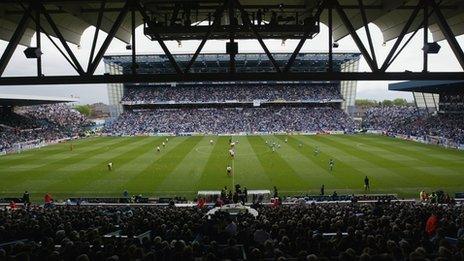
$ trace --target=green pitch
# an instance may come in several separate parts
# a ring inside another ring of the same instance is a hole
[[[325,183],[326,193],[363,193],[363,177],[369,176],[371,183],[371,193],[395,193],[405,197],[417,197],[422,188],[427,191],[442,189],[450,193],[464,191],[464,152],[377,136],[363,135],[341,136],[264,136],[232,137],[237,143],[235,161],[229,157],[229,137],[170,137],[165,147],[161,146],[166,137],[143,137],[123,138],[115,137],[91,138],[73,142],[74,150],[70,151],[70,143],[59,144],[17,154],[0,157],[0,197],[19,196],[27,189],[36,201],[48,191],[57,199],[64,199],[69,196],[121,196],[125,189],[131,194],[141,194],[145,196],[185,196],[192,199],[198,190],[219,190],[224,186],[230,187],[237,183],[250,189],[271,189],[274,185],[278,187],[281,194],[318,193],[321,185]],[[234,168],[234,177],[228,177],[225,170],[229,164]],[[265,142],[281,144],[274,153]],[[334,171],[329,172],[328,159],[335,159]],[[108,162],[113,162],[113,171],[108,171]],[[317,157],[314,152],[316,145],[321,152]],[[156,152],[156,146],[162,147],[160,152]]]

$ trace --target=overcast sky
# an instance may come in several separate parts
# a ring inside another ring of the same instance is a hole
[[[0,93],[29,94],[47,96],[79,97],[81,104],[100,102],[108,103],[106,85],[93,85],[62,85],[40,86],[0,86]],[[43,66],[43,74],[48,75],[63,75],[76,74],[73,69],[45,36],[42,36]],[[406,70],[417,71],[422,70],[422,34],[420,31],[409,44],[388,71],[402,71]],[[387,91],[389,82],[379,81],[375,82],[359,81],[358,86],[357,97],[362,98],[380,100],[384,99],[405,98],[412,101],[412,95],[408,93]],[[5,72],[4,76],[30,76],[36,74],[35,60],[25,58],[23,52],[25,47],[20,46],[16,51]],[[429,71],[460,71],[459,65],[447,43],[443,41],[439,44],[443,47],[438,55],[429,55]],[[70,45],[81,63],[86,69],[95,27],[89,27],[83,34],[80,46]],[[371,32],[376,50],[376,54],[381,64],[395,41],[384,44],[381,32],[375,25],[370,24]],[[327,26],[321,25],[321,32],[314,39],[307,41],[301,52],[314,51],[327,52]],[[137,28],[137,52],[158,54],[163,52],[158,44],[147,39],[143,34],[143,25]],[[287,40],[283,46],[281,39],[265,41],[271,52],[293,52],[298,42],[294,40]],[[172,53],[194,53],[200,41],[183,41],[180,47],[177,42],[166,42]],[[256,40],[239,41],[239,52],[264,52]],[[116,39],[114,39],[106,54],[131,54],[125,48],[126,44]],[[225,41],[208,41],[202,52],[225,52]],[[339,41],[340,45],[336,52],[358,51],[350,36]],[[363,58],[360,63],[359,71],[370,71]],[[8,43],[0,40],[0,52],[2,53]],[[103,74],[104,69],[102,61],[96,73]],[[364,42],[367,42],[363,28],[359,32]],[[103,41],[106,34],[102,32],[99,38],[99,45]],[[457,39],[462,44],[464,40],[462,36]],[[32,44],[36,44],[34,38]]]

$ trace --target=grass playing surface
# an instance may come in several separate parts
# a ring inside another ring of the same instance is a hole
[[[54,145],[17,154],[0,157],[0,197],[19,196],[27,189],[35,200],[40,200],[47,191],[57,200],[70,196],[121,196],[125,189],[131,194],[141,194],[145,196],[186,196],[192,200],[198,190],[219,190],[224,186],[232,187],[235,182],[250,189],[271,189],[275,184],[281,194],[319,193],[320,184],[325,184],[328,195],[335,190],[340,194],[363,192],[363,179],[367,174],[371,182],[371,193],[396,193],[404,197],[417,197],[422,188],[427,191],[442,189],[450,193],[464,191],[464,152],[379,136],[361,135],[328,136],[264,136],[232,137],[237,142],[235,159],[232,164],[229,154],[229,137],[170,137],[165,148],[161,145],[166,137],[106,137],[85,139],[73,142],[75,148],[71,152],[69,143]],[[266,141],[279,143],[281,147],[274,152],[266,145]],[[235,168],[233,177],[226,176],[226,167],[230,164]],[[333,172],[329,172],[328,161],[332,158],[336,162]],[[115,168],[110,172],[107,168],[108,162],[112,162]],[[317,146],[321,153],[316,157],[313,149]],[[156,151],[155,146],[161,146],[161,152]]]

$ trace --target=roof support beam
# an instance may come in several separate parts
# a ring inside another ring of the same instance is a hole
[[[236,28],[238,24],[238,23],[235,17],[234,3],[235,2],[231,0],[229,1],[228,2],[228,7],[229,29],[229,42],[232,46],[235,42],[235,38],[234,40]],[[238,51],[238,49],[236,53],[235,50],[231,50],[229,54],[229,73],[235,73],[236,71],[236,55]],[[237,45],[238,47],[238,42]]]
[[[428,52],[426,48],[425,48],[428,43],[428,34],[429,25],[428,8],[428,3],[427,0],[424,4],[423,11],[423,47],[424,45],[423,52],[423,70],[424,72],[428,71]]]
[[[114,38],[116,34],[126,17],[129,11],[131,3],[131,1],[127,1],[121,11],[118,15],[114,23],[107,36],[95,57],[95,58],[91,64],[88,69],[87,74],[90,75],[94,74],[97,68],[108,48]]]
[[[328,28],[329,26],[328,35],[328,50],[329,48],[328,57],[328,66],[327,71],[332,73],[333,69],[333,24],[333,9],[332,5],[329,5],[328,8]]]
[[[436,20],[440,28],[452,50],[459,63],[464,70],[464,53],[458,42],[447,21],[440,9],[440,7],[436,4],[435,0],[424,0],[427,1],[433,9]]]
[[[399,46],[407,33],[413,22],[416,18],[422,6],[422,1],[419,1],[418,5],[416,7],[411,14],[398,37],[392,48],[386,58],[380,70],[384,73],[388,68],[391,63],[390,62],[392,58],[395,54]]]
[[[85,73],[82,67],[71,49],[61,33],[61,32],[52,18],[48,13],[46,9],[43,5],[39,5],[41,6],[39,7],[41,12],[44,16],[64,48],[72,61],[78,73],[81,75],[85,74]]]
[[[239,0],[235,0],[235,2],[237,6],[241,13],[243,23],[252,30],[252,31],[263,49],[277,72],[281,72],[280,68],[278,64],[267,47],[259,33],[255,26],[251,23],[250,18],[248,13],[243,7],[240,3]]]
[[[302,38],[295,49],[288,61],[283,70],[283,72],[289,72],[294,63],[298,54],[299,54],[306,41],[309,36],[310,33],[306,30]],[[326,1],[323,1],[316,12],[316,16],[314,17],[318,18],[322,12],[325,7],[325,5]]]
[[[363,24],[365,28],[367,38],[370,49],[371,57],[377,69],[378,67],[377,60],[376,58],[375,49],[373,45],[373,42],[370,31],[368,24],[369,25],[367,18],[366,12],[364,7],[363,0],[358,0],[358,2],[362,19],[363,20]]]
[[[315,72],[293,73],[237,73],[233,74],[227,73],[198,73],[184,74],[180,75],[175,73],[171,74],[155,74],[101,75],[68,76],[20,77],[0,77],[0,85],[31,85],[68,84],[93,84],[116,83],[162,83],[177,82],[210,81],[224,82],[233,81],[279,81],[284,78],[289,81],[372,81],[376,80],[389,81],[412,80],[464,80],[464,72],[372,72],[368,73],[364,72]]]
[[[170,51],[163,41],[158,33],[153,33],[153,34],[157,41],[160,46],[170,62],[177,74],[183,74],[183,72]],[[143,17],[145,21],[150,21],[150,18],[144,7],[138,1],[135,3],[140,13]]]
[[[172,54],[167,47],[164,42],[158,34],[155,34],[155,38],[157,39],[158,43],[162,49],[165,54],[168,58],[171,64],[175,70],[178,74],[183,74],[182,70],[176,61]]]
[[[136,12],[136,7],[132,5],[131,10],[131,52],[132,50],[131,55],[132,63],[131,68],[132,74],[136,74],[138,65],[137,66],[136,47],[136,15],[135,10]]]
[[[77,68],[74,64],[63,51],[53,39],[44,29],[41,25],[40,20],[40,12],[37,12],[36,16],[33,15],[31,10],[29,14],[30,19],[33,20],[36,26],[36,32],[42,32],[46,35],[49,40],[55,47],[71,66],[77,71],[79,70]],[[37,60],[37,69],[40,74],[39,76],[41,76],[41,59],[40,56]],[[26,14],[27,12],[27,8],[20,2],[18,2],[21,7],[24,11]],[[39,5],[38,7],[36,2],[36,6],[32,5],[32,10],[36,10],[40,11],[40,7]],[[39,47],[41,42],[39,38],[38,37],[37,40],[37,44]]]
[[[378,71],[378,66],[377,68],[376,62],[374,62],[366,48],[356,32],[356,31],[353,25],[343,9],[342,8],[339,3],[338,0],[332,0],[333,7],[334,7],[338,14],[342,22],[350,33],[350,34],[353,39],[353,40],[362,54],[371,70],[372,72]]]
[[[392,64],[412,40],[419,31],[419,30],[425,26],[423,21],[409,37],[408,39],[399,50],[395,55],[390,61],[388,65],[388,67]],[[427,19],[431,19],[430,18],[433,12],[433,10],[431,11],[428,10],[428,14]],[[428,7],[427,9],[429,9]]]
[[[40,8],[38,8],[35,13],[36,17],[36,46],[40,51],[41,49],[41,26],[40,22],[41,16],[41,12]],[[42,58],[40,54],[36,59],[37,75],[39,77],[41,77],[43,75],[42,68]]]
[[[98,14],[97,19],[96,27],[92,43],[91,51],[89,57],[88,65],[87,68],[88,71],[90,67],[93,60],[97,42],[98,40],[99,32],[101,28],[101,25],[103,17],[105,7],[106,3],[106,0],[102,0]]]
[[[304,36],[303,37],[299,42],[297,46],[291,56],[289,60],[285,66],[283,70],[283,72],[289,72],[294,63],[298,54],[299,54],[306,41],[309,36],[309,33],[305,32]]]
[[[214,19],[213,23],[209,28],[206,34],[203,38],[201,42],[196,51],[187,65],[184,72],[188,73],[198,57],[207,41],[210,36],[214,31],[216,29],[219,27],[221,21],[222,15],[227,6],[227,5],[230,0],[225,0],[223,5],[215,11],[214,15]]]
[[[0,59],[0,76],[3,74],[13,54],[17,47],[27,28],[30,21],[32,8],[30,6],[24,13],[20,21],[7,46]]]

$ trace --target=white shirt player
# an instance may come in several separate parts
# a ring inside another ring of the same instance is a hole
[[[211,145],[213,144],[213,140],[212,139],[209,141]]]
[[[162,145],[164,148],[166,144],[165,143],[164,141],[162,144]]]
[[[108,170],[110,170],[111,172],[113,165],[113,163],[111,162],[109,163],[108,164]]]
[[[168,137],[167,139],[166,137],[166,144],[169,140]]]
[[[235,151],[232,149],[230,149],[229,152],[231,157],[234,157],[235,155]]]
[[[156,148],[159,153],[160,151],[160,147],[158,145],[157,148]]]

